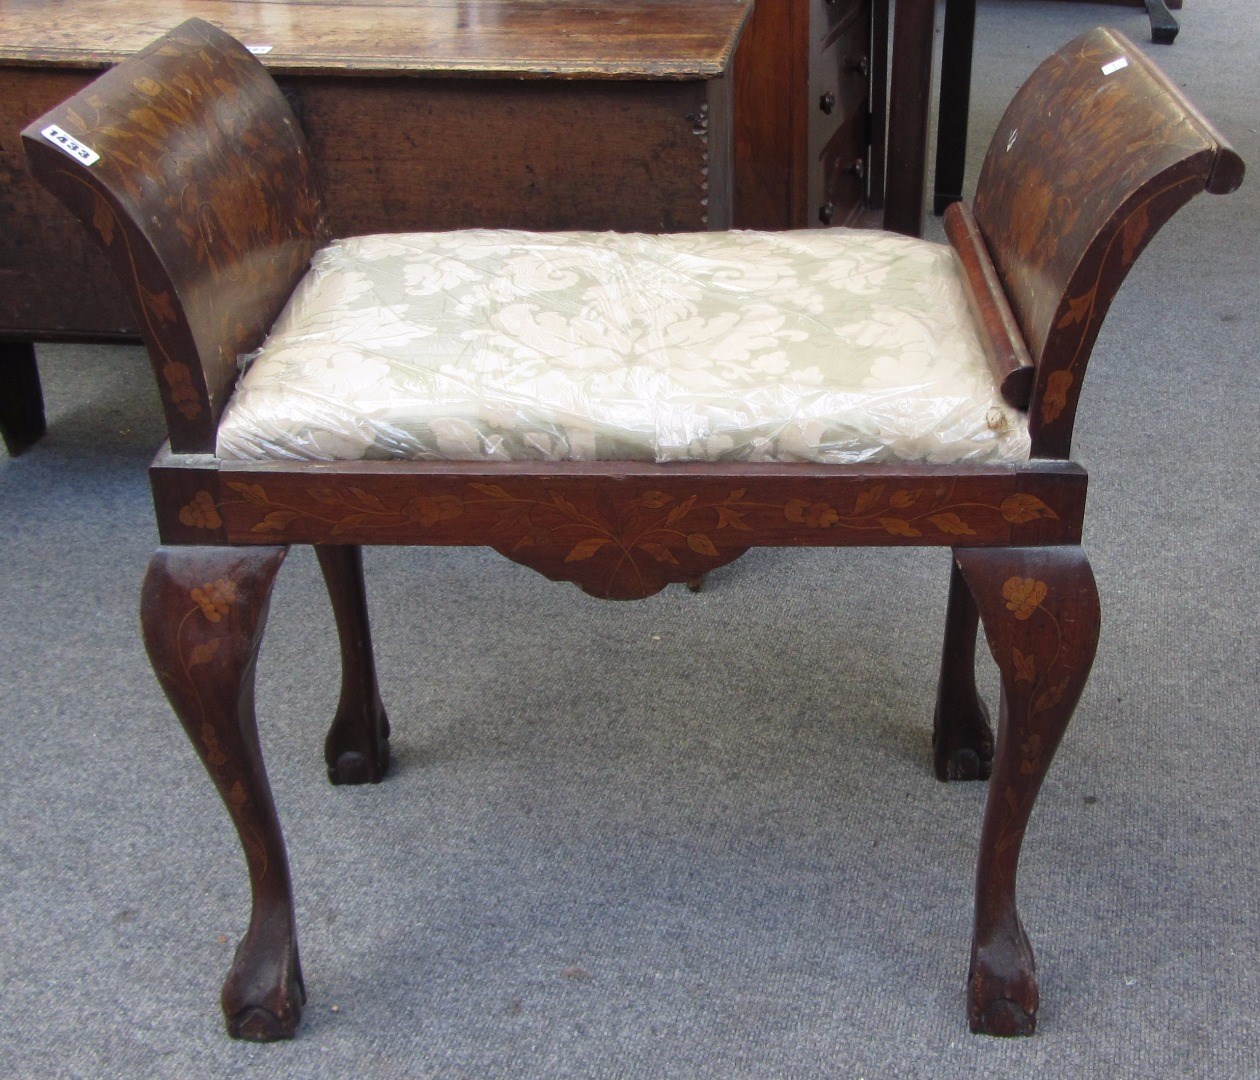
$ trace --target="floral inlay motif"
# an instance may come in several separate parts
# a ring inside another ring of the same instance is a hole
[[[211,623],[217,623],[229,612],[231,604],[237,599],[237,589],[233,582],[223,577],[191,591],[191,597]]]
[[[1004,583],[1002,591],[1008,610],[1012,611],[1017,619],[1027,620],[1046,598],[1047,588],[1045,582],[1030,578],[1011,577]]]
[[[181,523],[190,528],[214,530],[222,526],[222,521],[213,498],[208,491],[200,491],[191,502],[180,509],[179,514],[179,519]]]
[[[784,503],[749,500],[746,487],[733,490],[720,500],[676,496],[661,490],[645,491],[630,510],[597,497],[584,509],[557,489],[538,494],[514,494],[499,484],[472,482],[464,492],[414,497],[392,505],[360,486],[311,488],[311,501],[289,503],[273,498],[262,484],[228,480],[226,486],[262,512],[250,527],[252,533],[280,536],[294,520],[305,519],[326,525],[332,537],[363,528],[386,529],[418,524],[428,528],[475,511],[494,510],[489,534],[517,533],[514,549],[553,543],[566,533],[575,536],[567,561],[585,561],[610,543],[624,553],[639,550],[659,562],[676,563],[675,550],[685,547],[701,555],[718,554],[711,534],[751,532],[750,517],[764,522],[767,514],[809,528],[872,531],[910,538],[934,535],[943,538],[975,536],[981,519],[1017,525],[1041,519],[1058,520],[1058,513],[1035,494],[1015,493],[997,504],[951,499],[948,488],[900,487],[878,482],[858,493],[852,506],[842,510],[826,502],[797,498]]]
[[[132,75],[130,92],[114,87],[115,99],[89,86],[64,113],[75,134],[103,152],[103,160],[90,176],[81,170],[57,169],[62,180],[90,191],[90,223],[120,276],[134,288],[140,322],[155,362],[174,437],[180,420],[205,424],[207,394],[213,395],[228,379],[237,354],[256,347],[252,307],[263,306],[300,271],[324,233],[323,212],[314,193],[309,154],[294,155],[289,116],[263,100],[260,108],[210,109],[209,104],[231,95],[250,101],[261,76],[249,56],[196,28],[171,34],[166,45],[149,56],[148,75]],[[214,308],[191,313],[182,306],[188,298],[184,261],[200,262],[214,279],[205,288],[215,296]],[[150,179],[170,174],[177,167],[180,178],[162,204]],[[113,199],[130,200],[144,212],[130,223],[113,208]],[[156,265],[150,242],[163,246],[167,256]],[[186,244],[186,253],[176,253],[169,242],[173,234]],[[206,354],[199,356],[184,341],[195,339]],[[279,166],[293,157],[298,175]],[[176,166],[167,158],[174,152],[184,155]],[[190,151],[193,138],[203,143]],[[254,257],[265,250],[272,258]]]
[[[191,603],[176,626],[172,651],[179,669],[160,668],[158,674],[172,700],[182,699],[183,705],[177,706],[192,740],[234,817],[248,858],[256,865],[259,879],[266,877],[269,859],[263,837],[243,813],[250,799],[245,782],[232,765],[234,750],[222,746],[220,731],[210,719],[202,693],[202,682],[209,684],[217,675],[200,672],[231,651],[230,640],[237,631],[230,617],[234,606],[243,598],[237,584],[225,576],[192,588],[187,594]]]

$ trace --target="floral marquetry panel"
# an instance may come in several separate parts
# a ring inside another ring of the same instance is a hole
[[[974,212],[1039,373],[1030,419],[1036,455],[1067,456],[1076,402],[1089,353],[1114,294],[1140,252],[1174,212],[1197,192],[1229,192],[1242,180],[1242,164],[1234,152],[1135,46],[1116,32],[1099,28],[1077,39],[1041,65],[1012,101],[992,140],[978,183]]]
[[[288,104],[263,69],[245,49],[208,23],[193,21],[88,86],[24,133],[36,175],[89,227],[133,298],[133,315],[149,347],[175,448],[204,451],[212,446],[215,421],[236,379],[238,355],[255,349],[326,235],[321,205],[309,155]],[[61,133],[48,136],[50,118]]]
[[[163,539],[169,543],[449,544],[489,546],[552,577],[575,581],[597,595],[627,598],[646,595],[733,559],[752,546],[948,545],[952,547],[1078,542],[1086,482],[1082,469],[1069,465],[952,469],[945,467],[839,469],[824,467],[743,466],[718,470],[702,465],[659,466],[621,463],[551,467],[515,465],[486,470],[457,465],[374,463],[324,469],[239,466],[197,469],[172,456],[152,469]]]

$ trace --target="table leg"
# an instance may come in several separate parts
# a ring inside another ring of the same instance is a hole
[[[1146,0],[1145,4],[1151,23],[1152,40],[1156,43],[1169,44],[1173,43],[1179,30],[1179,24],[1169,11],[1169,5],[1163,0]],[[1171,6],[1180,7],[1180,3],[1176,3]]]
[[[29,342],[1,341],[0,346],[0,432],[9,454],[15,457],[27,450],[45,433],[46,427],[43,399],[33,344]]]
[[[976,0],[946,0],[944,16],[933,208],[936,215],[940,215],[950,203],[961,200],[965,167]]]

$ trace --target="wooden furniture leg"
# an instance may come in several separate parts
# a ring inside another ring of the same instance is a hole
[[[285,848],[259,746],[254,709],[254,672],[273,581],[287,550],[283,547],[160,547],[151,560],[143,588],[141,614],[145,643],[157,677],[227,808],[244,850],[252,892],[252,917],[222,989],[221,1000],[229,1035],[255,1041],[270,1041],[295,1035],[305,997],[298,955],[290,879]]]
[[[1173,43],[1179,30],[1179,25],[1176,19],[1171,15],[1168,4],[1163,0],[1145,0],[1145,5],[1151,22],[1152,41],[1156,43],[1169,44]],[[1180,3],[1173,3],[1172,7],[1181,7]]]
[[[994,1035],[1025,1035],[1034,1032],[1038,999],[1033,952],[1016,907],[1016,876],[1021,845],[1036,795],[1087,678],[1097,644],[1099,621],[1098,595],[1090,566],[1080,547],[955,549],[955,559],[979,609],[989,644],[1001,674],[1002,695],[994,765],[983,826],[977,872],[975,920],[968,985],[968,1016],[972,1032]]]
[[[994,748],[993,735],[987,706],[978,695],[975,680],[975,645],[980,614],[956,560],[951,566],[945,633],[934,721],[933,745],[934,769],[938,780],[986,780],[990,777]]]
[[[388,769],[390,727],[379,691],[373,655],[360,547],[353,545],[316,545],[315,549],[331,600],[338,632],[342,663],[342,681],[339,705],[325,741],[325,757],[330,781],[335,784],[379,783]]]
[[[0,341],[0,434],[10,455],[16,457],[32,446],[46,431],[44,404],[33,344],[28,341]]]
[[[976,0],[946,0],[943,25],[941,70],[933,199],[934,213],[939,216],[951,202],[961,201],[965,167],[976,4]]]

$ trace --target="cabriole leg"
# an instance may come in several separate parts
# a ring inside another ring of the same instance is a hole
[[[152,558],[143,588],[141,613],[145,643],[157,677],[227,807],[245,853],[252,893],[252,916],[222,990],[222,1003],[229,1035],[259,1042],[294,1036],[305,998],[298,956],[290,879],[285,848],[258,742],[254,705],[255,662],[265,623],[273,581],[287,550],[282,547],[234,548],[171,547],[159,549]]]
[[[968,988],[968,1012],[971,1031],[995,1035],[1025,1035],[1034,1031],[1038,1001],[1033,952],[1016,907],[1016,876],[1021,845],[1035,798],[1088,676],[1096,648],[1099,623],[1098,595],[1089,562],[1078,546],[1026,549],[956,549],[955,559],[980,611],[989,644],[1001,674],[1002,693],[995,755],[978,859],[975,920]]]
[[[933,750],[935,774],[940,781],[986,779],[990,776],[994,746],[988,711],[977,692],[975,681],[975,646],[979,617],[975,602],[956,562],[952,562],[938,693],[934,717]]]
[[[331,600],[339,637],[342,661],[342,684],[339,705],[325,741],[325,756],[330,781],[335,784],[379,783],[385,775],[389,761],[389,724],[379,692],[373,656],[360,548],[353,545],[317,545],[315,549]]]

